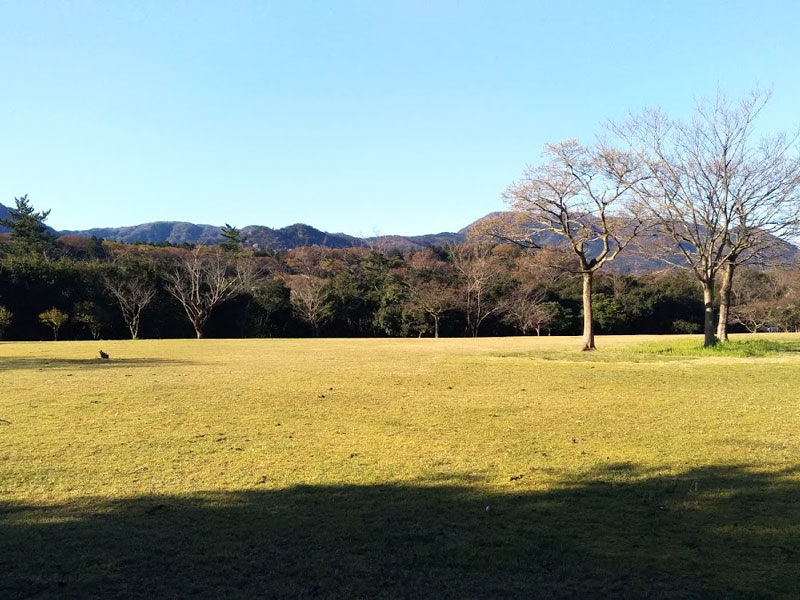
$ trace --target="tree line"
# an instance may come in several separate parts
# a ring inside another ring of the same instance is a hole
[[[564,245],[532,250],[490,239],[405,252],[367,248],[303,247],[284,252],[254,252],[235,227],[227,226],[221,232],[225,242],[215,246],[177,247],[119,243],[72,235],[57,237],[49,234],[44,223],[49,213],[35,211],[26,195],[17,199],[6,224],[12,233],[0,235],[0,331],[6,340],[119,338],[353,336],[463,336],[577,334],[582,330],[584,289],[583,278],[577,276],[574,252]],[[670,267],[637,275],[603,270],[592,281],[592,320],[598,331],[607,334],[656,333],[687,333],[701,331],[704,308],[699,286],[686,271]],[[800,330],[800,273],[795,269],[744,269],[731,289],[730,321],[742,330]]]

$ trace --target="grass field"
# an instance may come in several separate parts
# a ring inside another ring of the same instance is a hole
[[[600,337],[598,354],[578,353],[576,338],[393,340],[198,340],[29,343],[0,343],[0,598],[225,597],[532,597],[797,598],[800,588],[800,336],[771,335],[755,342],[736,341],[729,351],[698,351],[698,338]],[[99,347],[111,354],[111,361],[96,360]]]

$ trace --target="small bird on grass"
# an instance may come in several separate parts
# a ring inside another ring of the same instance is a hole
[[[110,359],[109,354],[105,353],[101,348],[99,351],[99,355],[100,359],[106,360]]]

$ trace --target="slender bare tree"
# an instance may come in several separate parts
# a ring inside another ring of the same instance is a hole
[[[454,277],[452,265],[441,259],[428,247],[413,254],[408,257],[409,268],[403,280],[408,294],[407,309],[420,311],[432,319],[434,328],[434,337],[438,338],[440,334],[441,315],[458,304],[452,281]]]
[[[740,271],[733,283],[730,295],[729,317],[731,322],[742,325],[748,331],[752,333],[771,327],[775,327],[786,305],[790,302],[789,291],[778,276],[763,270],[749,269],[744,268]]]
[[[313,337],[319,337],[321,327],[330,317],[332,312],[327,289],[327,281],[321,277],[305,274],[287,276],[287,284],[290,289],[290,300],[293,310],[305,321],[311,326]]]
[[[142,311],[150,304],[156,293],[157,288],[145,269],[118,260],[115,264],[115,270],[104,279],[105,288],[115,299],[120,307],[124,321],[130,332],[132,339],[138,339]]]
[[[202,338],[205,326],[214,308],[251,287],[258,275],[257,265],[249,255],[237,255],[233,257],[218,247],[204,248],[200,246],[175,263],[173,270],[165,274],[165,288],[181,305],[194,329],[198,339]]]
[[[544,164],[526,170],[521,180],[510,186],[504,194],[514,213],[511,219],[497,219],[485,233],[531,248],[538,248],[558,237],[566,244],[577,260],[575,271],[583,278],[583,336],[581,350],[595,350],[592,308],[592,287],[594,274],[626,248],[640,231],[640,223],[625,211],[642,179],[638,165],[633,155],[599,143],[592,148],[581,146],[577,141],[571,140],[546,147]]]
[[[470,243],[450,246],[449,251],[452,264],[461,279],[461,292],[462,304],[467,322],[467,330],[473,338],[478,336],[480,327],[488,317],[500,311],[500,306],[492,294],[492,289],[497,281],[499,274],[499,270],[495,261],[492,256],[492,245],[487,243]]]
[[[418,309],[427,315],[433,320],[434,330],[434,338],[440,338],[440,325],[442,314],[457,305],[453,286],[440,280],[435,279],[409,278],[405,282],[408,291],[409,299],[406,306],[411,309]]]
[[[537,336],[541,335],[541,329],[551,323],[555,318],[557,314],[554,303],[546,301],[547,295],[546,291],[529,282],[519,286],[500,301],[500,310],[503,314],[503,320],[517,328],[523,335],[527,335],[532,330],[536,331]]]

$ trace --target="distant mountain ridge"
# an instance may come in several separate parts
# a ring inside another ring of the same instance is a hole
[[[333,248],[366,246],[405,251],[428,246],[462,242],[472,224],[456,232],[445,232],[415,236],[390,235],[367,237],[359,237],[346,234],[325,232],[306,224],[298,223],[277,229],[259,225],[249,225],[241,229],[248,245],[260,249],[287,250],[298,247],[316,245]],[[224,241],[220,234],[221,226],[206,224],[198,224],[182,221],[156,221],[130,226],[93,228],[84,230],[51,230],[58,235],[73,235],[94,236],[108,240],[127,243],[212,244]],[[0,203],[0,219],[9,217],[8,208]],[[9,232],[8,228],[0,226],[0,233]]]
[[[329,233],[301,223],[277,229],[259,225],[244,226],[241,230],[248,246],[258,249],[269,249],[283,251],[299,247],[317,245],[331,248],[372,247],[388,250],[408,251],[431,246],[441,246],[465,241],[470,231],[485,221],[509,213],[493,212],[454,232],[444,232],[414,236],[387,235],[368,237],[359,237],[341,233]],[[220,234],[221,226],[198,224],[182,221],[157,221],[131,226],[95,228],[84,230],[69,230],[54,232],[59,235],[73,235],[94,236],[108,240],[127,243],[214,244],[224,241]],[[622,256],[613,263],[615,270],[628,271],[650,270],[664,267],[664,262],[631,254]],[[786,261],[800,263],[800,248],[781,240],[779,255]],[[546,238],[537,238],[538,243],[545,245],[558,245],[563,242],[556,236],[548,234]],[[0,204],[0,218],[9,217],[8,208]],[[0,226],[0,233],[9,230]]]
[[[413,236],[388,235],[367,237],[359,237],[341,233],[326,232],[301,222],[278,229],[260,225],[250,225],[243,227],[241,231],[249,246],[260,249],[287,250],[298,247],[316,245],[333,248],[366,246],[405,251],[428,246],[462,242],[473,223],[456,232],[445,232]],[[214,244],[224,241],[220,234],[221,226],[206,224],[198,224],[182,221],[156,221],[131,226],[94,228],[83,230],[65,230],[57,232],[62,235],[68,234],[90,236],[126,243]],[[0,218],[8,211],[0,204]],[[0,232],[7,229],[0,227]]]

